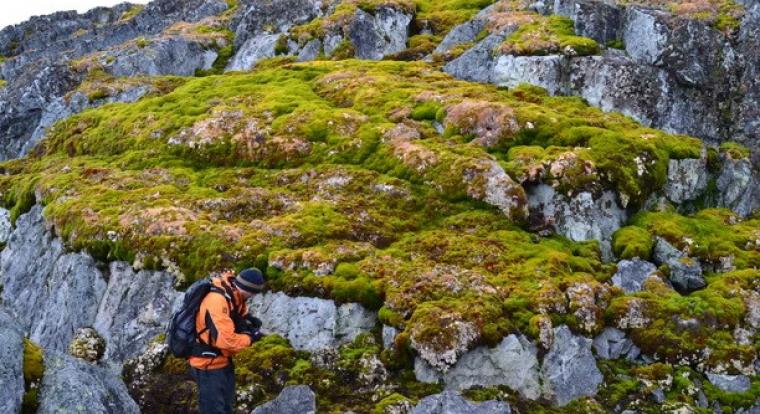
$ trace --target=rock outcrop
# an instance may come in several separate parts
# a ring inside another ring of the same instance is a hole
[[[268,333],[277,333],[288,339],[295,349],[311,351],[337,347],[338,345],[352,341],[357,336],[372,329],[376,323],[376,315],[357,304],[346,304],[338,306],[333,301],[315,298],[301,297],[292,297],[280,292],[254,296],[249,302],[249,308],[251,312],[262,320],[262,331]]]
[[[0,361],[0,411],[4,413],[16,413],[21,411],[22,400],[24,393],[23,358],[24,352],[23,333],[20,326],[18,326],[14,318],[4,310],[0,309],[0,353],[3,357]]]
[[[707,284],[702,273],[702,269],[697,259],[689,257],[684,253],[677,249],[664,239],[658,237],[654,247],[654,259],[657,264],[668,264],[670,273],[668,278],[675,288],[682,292],[689,292],[703,287]]]
[[[631,339],[627,338],[625,332],[613,327],[607,327],[599,335],[594,338],[593,342],[593,346],[597,356],[602,359],[617,359],[623,357],[631,362],[640,356],[640,350],[636,346]]]
[[[140,409],[129,395],[126,388],[121,380],[117,375],[105,368],[96,366],[67,355],[48,351],[45,355],[45,373],[42,380],[38,413],[47,414],[66,412],[81,412],[111,414],[122,414],[140,413]]]
[[[572,240],[577,241],[595,240],[599,241],[603,256],[608,260],[612,259],[611,243],[612,234],[627,221],[627,213],[619,204],[613,191],[605,191],[598,199],[588,192],[582,192],[571,198],[559,193],[551,186],[544,184],[534,186],[527,187],[528,201],[532,224],[536,225],[538,221],[544,226],[552,227],[558,233]]]
[[[289,386],[284,388],[277,398],[269,402],[254,409],[250,414],[312,414],[316,413],[316,397],[313,391],[307,385],[299,385],[295,386]]]
[[[411,414],[511,414],[511,407],[506,403],[499,401],[488,401],[477,403],[471,402],[463,398],[460,394],[453,391],[444,391],[443,393],[429,396],[422,399],[416,407],[411,411]]]
[[[596,395],[597,389],[604,378],[596,365],[596,361],[591,351],[592,340],[573,334],[568,327],[563,325],[554,329],[554,341],[549,351],[545,356],[542,367],[542,376],[545,394],[556,405],[563,406],[580,397]]]
[[[418,358],[415,362],[415,373],[418,380],[425,382],[437,382],[442,379],[447,388],[462,390],[475,386],[486,386],[504,385],[518,392],[523,398],[535,400],[540,396],[541,390],[539,379],[539,364],[537,358],[537,349],[523,336],[509,335],[503,339],[501,343],[493,348],[479,347],[463,355],[454,366],[444,373],[439,373],[422,360]]]
[[[179,295],[172,287],[174,277],[164,272],[146,271],[134,272],[129,264],[118,262],[111,263],[107,269],[103,269],[86,253],[67,253],[63,244],[46,225],[41,206],[37,205],[29,212],[20,216],[6,247],[0,255],[0,280],[3,285],[3,304],[16,315],[24,330],[29,332],[32,340],[48,350],[65,351],[78,328],[94,327],[107,343],[105,359],[120,361],[138,354],[150,340],[163,331],[171,314],[173,306]]]

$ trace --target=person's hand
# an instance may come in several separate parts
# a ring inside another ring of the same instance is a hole
[[[249,330],[247,329],[243,331],[242,330],[241,334],[248,335],[251,339],[251,343],[253,343],[259,341],[263,336],[259,330]]]
[[[246,323],[254,330],[258,330],[260,329],[262,325],[262,321],[259,319],[249,314],[245,316]]]

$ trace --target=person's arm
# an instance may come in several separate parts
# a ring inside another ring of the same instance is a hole
[[[216,330],[216,339],[214,346],[233,355],[250,346],[253,338],[246,334],[236,333],[234,323],[230,316],[230,311],[227,301],[222,295],[212,293],[207,296],[209,301],[207,311],[211,319]]]

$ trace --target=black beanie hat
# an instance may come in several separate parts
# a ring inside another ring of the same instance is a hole
[[[265,283],[264,277],[261,271],[256,268],[247,268],[240,272],[236,277],[233,282],[239,289],[251,293],[259,293],[264,289]]]

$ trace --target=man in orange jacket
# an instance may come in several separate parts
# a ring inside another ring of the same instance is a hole
[[[265,283],[263,275],[258,269],[250,268],[242,271],[236,276],[231,272],[224,273],[219,277],[212,279],[213,288],[202,301],[196,319],[196,328],[203,351],[201,355],[188,358],[192,374],[199,386],[199,405],[201,414],[228,414],[232,412],[235,398],[234,368],[231,357],[262,337],[259,332],[260,322],[248,315],[247,299],[263,290]]]

